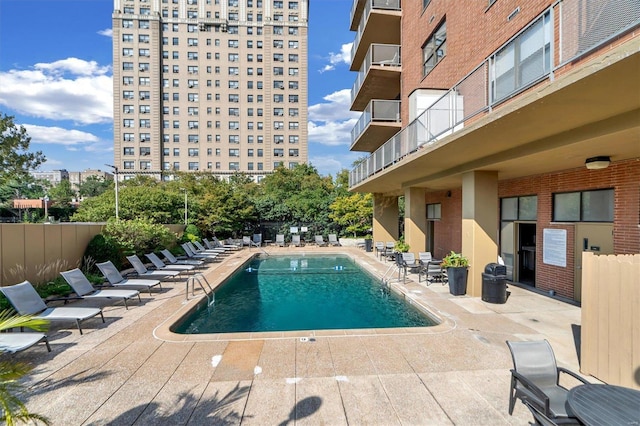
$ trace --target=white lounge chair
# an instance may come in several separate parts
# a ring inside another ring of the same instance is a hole
[[[341,245],[340,242],[339,242],[336,234],[329,234],[328,237],[328,241],[330,245],[335,246],[339,246]]]
[[[13,332],[9,333],[0,333],[0,352],[15,353],[29,348],[42,341],[44,341],[48,351],[51,352],[51,347],[50,347],[47,335],[43,333],[27,332]]]
[[[244,246],[248,246],[251,247],[252,244],[251,237],[247,236],[243,236],[242,239],[243,248]]]
[[[87,278],[80,269],[77,268],[72,270],[61,272],[60,273],[65,280],[71,287],[78,297],[85,299],[122,299],[126,309],[128,309],[127,300],[137,296],[140,303],[141,301],[139,291],[131,289],[96,289]]]
[[[160,251],[170,265],[191,265],[197,267],[201,267],[204,265],[204,261],[200,260],[188,259],[179,259],[174,256],[168,249],[164,249]]]
[[[316,245],[321,246],[327,246],[328,244],[324,239],[322,235],[315,235],[315,241]]]
[[[276,236],[276,240],[275,242],[276,246],[284,247],[286,246],[284,234],[277,234]]]
[[[154,253],[149,253],[144,255],[152,262],[157,271],[161,271],[166,270],[177,271],[181,273],[194,271],[196,267],[195,265],[167,265]]]
[[[237,250],[241,248],[242,247],[236,244],[226,243],[221,242],[217,237],[213,237],[212,240],[211,245],[215,248],[224,248],[230,250]],[[202,240],[206,242],[207,244],[208,240],[204,239]]]
[[[183,243],[181,246],[185,252],[186,256],[191,259],[195,259],[208,261],[212,261],[219,255],[216,253],[196,253],[191,247],[188,243]]]
[[[104,324],[105,320],[101,308],[79,307],[61,307],[49,308],[38,294],[35,289],[29,281],[25,281],[12,286],[0,287],[0,292],[2,292],[17,312],[21,315],[30,315],[35,318],[51,321],[75,321],[81,336],[83,333],[80,325],[81,321],[100,315]]]
[[[300,235],[292,235],[292,240],[291,244],[297,247],[299,247],[302,245]]]
[[[98,263],[96,265],[111,285],[115,287],[142,287],[147,289],[151,296],[151,288],[157,285],[162,291],[161,282],[157,279],[130,279],[124,278],[110,260],[106,262]]]
[[[227,249],[221,248],[205,248],[200,242],[196,241],[192,242],[194,243],[188,243],[194,252],[199,253],[213,253],[222,254],[226,253]]]
[[[149,270],[139,258],[137,255],[133,255],[126,257],[134,268],[136,272],[138,277],[143,278],[148,278],[148,277],[161,279],[174,278],[182,272],[175,270]]]

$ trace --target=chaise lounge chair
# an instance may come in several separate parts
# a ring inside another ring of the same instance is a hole
[[[0,352],[15,353],[29,348],[42,341],[44,341],[48,351],[51,352],[51,348],[47,337],[45,333],[25,332],[12,332],[10,333],[0,333]]]
[[[258,247],[262,246],[262,234],[253,234],[252,241],[252,245]]]
[[[193,259],[207,261],[214,261],[218,254],[219,253],[196,253],[191,247],[188,243],[184,243],[181,245],[186,255],[189,259]]]
[[[292,235],[292,240],[291,244],[295,246],[296,247],[300,247],[302,246],[301,239],[300,235]]]
[[[179,259],[174,256],[168,249],[162,249],[161,252],[165,258],[169,265],[191,265],[197,267],[203,267],[204,261],[200,260],[188,259]]]
[[[283,247],[285,247],[286,246],[284,234],[277,234],[276,236],[276,240],[275,242],[276,246]]]
[[[127,300],[137,296],[140,303],[141,301],[139,291],[126,289],[96,289],[86,277],[80,269],[77,268],[72,270],[61,272],[60,273],[65,280],[71,287],[78,297],[85,299],[122,299],[126,309],[128,309]]]
[[[157,271],[161,271],[166,270],[177,271],[181,273],[186,272],[192,272],[197,267],[194,265],[185,265],[187,264],[181,265],[177,264],[173,265],[167,265],[154,253],[149,253],[144,255],[152,262]]]
[[[317,246],[322,247],[327,246],[328,244],[324,239],[322,235],[315,235],[315,242]]]
[[[21,315],[30,315],[35,318],[51,321],[75,321],[81,336],[83,333],[80,325],[81,321],[100,315],[103,323],[105,322],[102,310],[98,308],[80,307],[61,307],[49,308],[38,294],[35,289],[28,280],[12,286],[0,287],[0,292],[2,292],[17,312]]]
[[[223,248],[234,251],[239,249],[242,247],[237,244],[226,243],[222,243],[217,237],[213,237],[212,240],[211,244],[212,248]],[[206,238],[202,240],[205,241],[205,245],[208,241]]]
[[[223,248],[205,248],[200,242],[196,241],[192,242],[194,243],[188,243],[194,252],[199,253],[216,253],[221,255],[226,253],[227,249]]]
[[[139,278],[157,278],[161,280],[169,278],[174,278],[181,273],[181,271],[173,270],[149,270],[139,258],[136,254],[131,256],[126,256],[126,257],[134,268]]]
[[[511,385],[509,400],[509,414],[512,415],[516,399],[522,400],[531,411],[536,419],[545,418],[553,423],[574,424],[581,424],[567,405],[567,398],[568,390],[559,384],[560,372],[568,374],[584,384],[589,384],[586,380],[569,370],[557,366],[553,350],[547,340],[540,341],[506,341],[512,356],[514,366],[512,370]]]
[[[331,246],[339,246],[341,245],[337,238],[337,235],[335,234],[329,234],[328,237],[328,241]]]
[[[98,263],[96,265],[111,285],[115,287],[145,287],[151,296],[151,288],[157,285],[162,291],[161,282],[157,279],[130,279],[124,278],[110,260],[106,262]]]

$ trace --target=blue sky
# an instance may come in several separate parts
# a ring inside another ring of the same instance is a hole
[[[65,169],[75,171],[91,168],[106,169],[104,163],[113,164],[111,15],[114,0],[0,0],[0,112],[14,116],[17,124],[25,126],[32,140],[30,150],[41,150],[48,159],[40,170]],[[356,73],[349,71],[350,49],[355,33],[349,31],[349,17],[352,0],[311,0],[309,21],[309,160],[323,175],[334,174],[343,168],[351,168],[351,163],[363,154],[349,152],[350,132],[360,113],[349,112],[350,92]]]

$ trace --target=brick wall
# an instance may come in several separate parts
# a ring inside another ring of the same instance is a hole
[[[567,264],[565,268],[544,264],[542,250],[536,251],[536,287],[542,290],[555,290],[557,294],[573,299],[574,280],[575,244],[574,223],[552,223],[552,199],[554,193],[614,188],[614,254],[640,254],[640,158],[614,163],[604,170],[588,170],[584,167],[566,171],[503,181],[499,182],[499,197],[538,195],[536,247],[543,247],[543,229],[564,229],[567,233]],[[426,204],[442,203],[442,220],[436,222],[434,240],[435,244],[434,257],[441,257],[451,250],[460,251],[462,242],[461,237],[461,224],[462,192],[460,187],[449,191],[432,192],[426,194]]]

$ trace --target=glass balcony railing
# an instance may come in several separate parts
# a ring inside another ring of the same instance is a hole
[[[551,73],[585,54],[615,39],[621,34],[640,27],[640,9],[614,7],[607,2],[596,0],[563,0],[540,14],[503,46],[461,80],[407,126],[350,171],[349,186],[356,185],[409,155],[425,145],[429,145],[461,129],[466,121],[548,78]],[[363,65],[352,91],[352,101],[357,92],[371,63]],[[554,60],[548,49],[557,42],[561,55]],[[587,7],[591,7],[599,13],[583,15],[579,13],[585,2]],[[509,53],[516,48],[521,52],[521,60]],[[588,27],[592,29],[589,34],[580,29]],[[581,17],[580,25],[575,24],[576,17]],[[559,22],[552,23],[554,15]],[[518,74],[509,70],[522,70]],[[352,142],[357,127],[352,132]],[[559,28],[561,32],[557,32],[554,28]]]
[[[372,44],[359,71],[351,91],[351,98],[352,104],[355,99],[362,85],[371,66],[380,66],[399,67],[401,64],[400,49],[400,45],[376,44]]]
[[[363,33],[366,27],[370,12],[373,10],[382,10],[401,11],[401,0],[366,0],[363,12],[362,13],[352,48],[351,53],[351,58],[354,58]],[[351,18],[350,22],[352,22],[354,17],[355,12],[357,9],[358,0],[354,0],[351,12]]]
[[[391,122],[400,123],[400,108],[401,102],[397,100],[371,100],[367,106],[356,124],[351,131],[351,147],[352,147],[368,126],[373,122]]]

